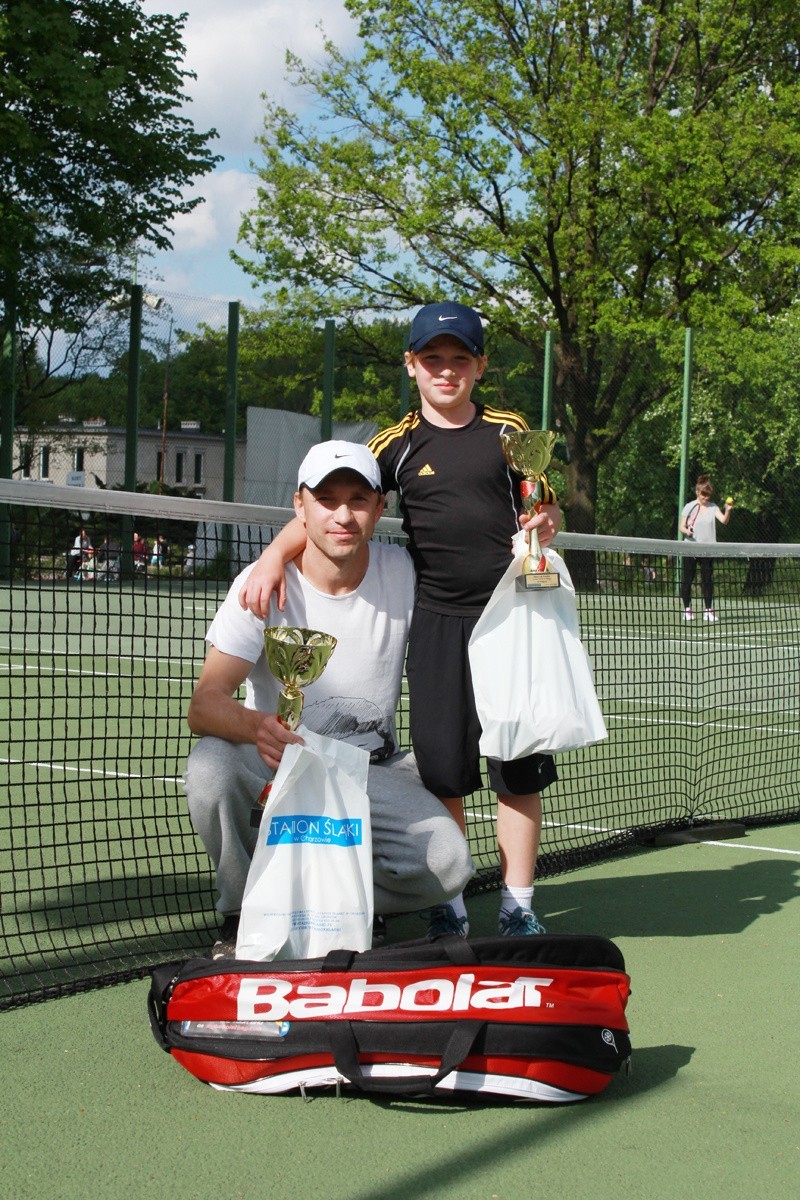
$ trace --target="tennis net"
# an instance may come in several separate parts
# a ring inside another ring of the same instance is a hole
[[[206,952],[217,931],[212,872],[188,819],[181,777],[192,741],[184,715],[205,652],[204,635],[234,573],[255,558],[291,513],[249,506],[0,481],[0,568],[0,701],[5,712],[0,758],[6,801],[0,810],[0,884],[3,894],[0,1008],[141,976],[157,961]],[[545,820],[538,872],[543,878],[650,841],[658,832],[727,819],[754,825],[797,818],[800,775],[800,547],[722,544],[711,547],[563,534],[558,540],[577,585],[581,626],[610,737],[590,749],[558,756],[559,781],[544,795]],[[497,886],[494,798],[486,787],[466,800],[470,843],[478,869],[473,891]],[[690,622],[680,594],[683,560],[698,559]],[[703,563],[713,562],[715,622],[703,620]],[[400,523],[386,519],[380,536],[398,537]],[[401,739],[409,740],[403,702],[398,716]],[[148,546],[134,551],[134,533]]]

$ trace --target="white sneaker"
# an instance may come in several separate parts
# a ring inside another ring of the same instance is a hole
[[[693,613],[691,608],[686,608],[684,612],[684,620],[689,621],[693,620]]]
[[[715,622],[719,619],[715,615],[712,609],[705,610],[703,620],[710,622]]]

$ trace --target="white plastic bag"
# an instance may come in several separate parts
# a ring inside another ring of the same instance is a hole
[[[533,753],[553,753],[581,748],[608,737],[594,687],[591,667],[580,637],[574,587],[565,563],[555,551],[545,550],[548,565],[560,575],[560,587],[529,592],[517,590],[516,583],[528,545],[524,533],[514,539],[515,558],[495,590],[474,629],[469,644],[469,657],[477,710],[482,725],[481,754],[508,762]]]
[[[236,957],[257,960],[321,957],[336,947],[362,951],[371,946],[373,913],[372,846],[367,780],[370,755],[361,748],[299,727],[304,744],[287,746],[264,808],[257,844],[246,883],[237,940]]]

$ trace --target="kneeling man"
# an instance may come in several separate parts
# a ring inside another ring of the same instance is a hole
[[[253,566],[238,575],[206,634],[209,650],[186,715],[191,731],[201,737],[189,755],[185,783],[193,824],[215,866],[219,910],[224,919],[213,957],[233,957],[244,889],[258,831],[250,827],[251,809],[288,743],[302,742],[302,736],[285,728],[275,715],[280,685],[265,662],[263,630],[270,625],[300,626],[334,635],[338,644],[321,677],[306,688],[302,721],[310,730],[361,745],[371,753],[368,786],[371,812],[376,929],[381,914],[415,911],[437,905],[458,894],[474,871],[466,840],[445,807],[421,783],[411,751],[398,752],[395,723],[414,596],[414,570],[406,549],[369,541],[384,507],[379,468],[370,450],[357,443],[331,441],[314,446],[301,464],[293,507],[306,528],[307,545],[286,571],[286,603],[281,612],[274,598],[266,621],[239,606],[238,594]],[[244,704],[236,695],[245,684]]]

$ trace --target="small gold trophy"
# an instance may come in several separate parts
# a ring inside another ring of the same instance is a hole
[[[283,686],[278,698],[277,717],[288,729],[293,730],[299,725],[305,697],[300,687],[309,685],[321,676],[338,641],[333,635],[298,627],[270,627],[264,630],[265,655],[271,672]],[[271,787],[271,781],[266,784],[251,815],[251,826],[259,827],[263,810]]]
[[[551,431],[516,431],[499,435],[505,458],[513,470],[524,477],[520,487],[523,507],[527,513],[537,512],[542,499],[542,485],[545,470],[551,459],[556,435]],[[549,568],[545,559],[536,529],[529,529],[528,534],[528,553],[523,560],[521,573],[516,582],[517,588],[524,591],[559,587],[560,579],[558,573]]]

